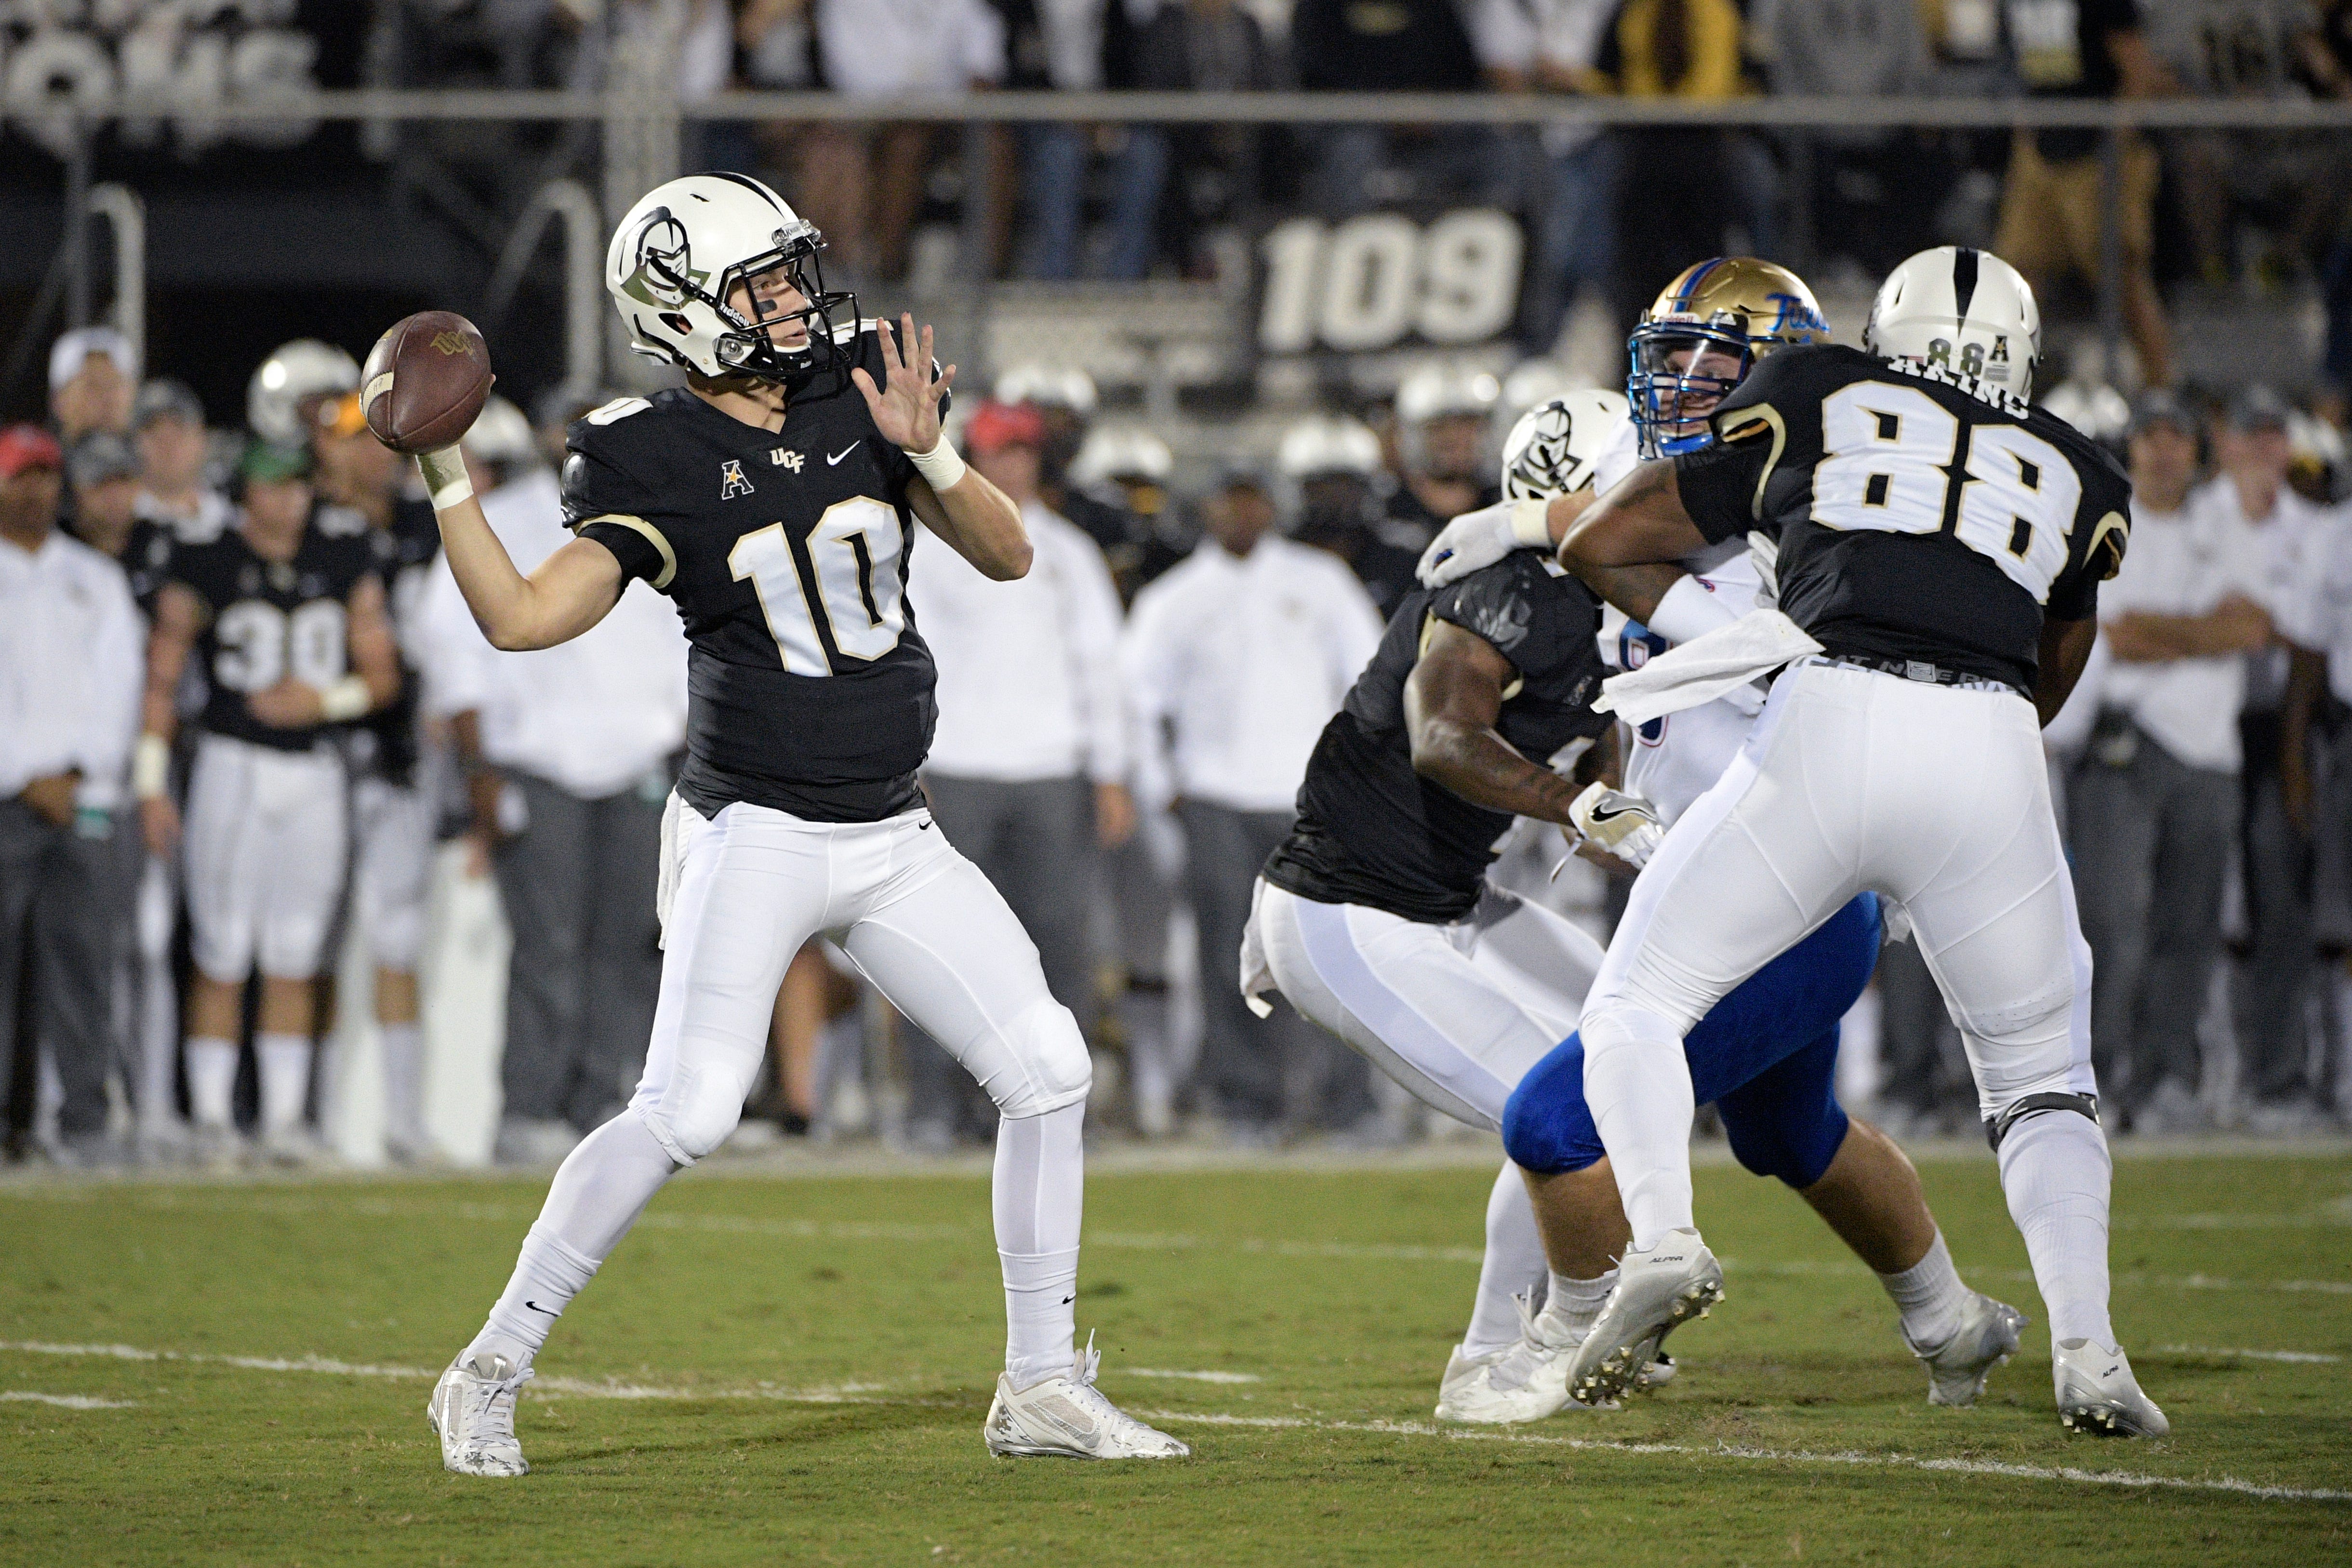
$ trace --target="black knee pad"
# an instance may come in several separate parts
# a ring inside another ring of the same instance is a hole
[[[1996,1117],[1987,1119],[1984,1123],[1990,1146],[1997,1152],[2009,1131],[2018,1121],[2037,1114],[2053,1111],[2074,1111],[2099,1124],[2096,1096],[2084,1094],[2050,1092],[2027,1096],[2013,1103]]]

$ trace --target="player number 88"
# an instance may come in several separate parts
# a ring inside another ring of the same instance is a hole
[[[1917,388],[1868,381],[1847,386],[1823,401],[1824,460],[1815,471],[1812,521],[1831,528],[1927,534],[1940,531],[1953,485],[1959,487],[1953,536],[1991,561],[2039,602],[2046,602],[2053,582],[2063,566],[2082,494],[2081,480],[2064,453],[2021,426],[1991,424],[1972,426],[1961,477],[1950,472],[1962,437],[1959,418]]]

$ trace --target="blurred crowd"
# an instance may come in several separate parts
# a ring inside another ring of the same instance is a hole
[[[691,105],[729,89],[824,92],[847,99],[994,89],[1510,93],[1723,101],[1751,95],[2285,100],[2352,97],[2351,0],[404,0],[378,58],[386,78],[419,85],[657,86]],[[856,288],[900,281],[925,210],[952,207],[985,237],[976,264],[992,275],[1051,279],[1213,275],[1219,232],[1247,234],[1268,209],[1342,217],[1377,207],[1499,205],[1527,224],[1529,277],[1517,333],[1528,353],[1551,351],[1572,306],[1588,300],[1622,334],[1654,286],[1651,256],[1747,253],[1844,262],[1874,279],[1898,258],[1934,242],[1989,246],[2021,266],[2047,300],[2087,293],[2102,248],[2100,133],[2087,130],[1943,131],[1842,126],[1786,132],[1692,129],[1038,124],[972,132],[930,123],[775,123],[690,120],[684,166],[740,168],[769,177],[831,237],[831,262]],[[2175,284],[2315,285],[2329,301],[2333,381],[2352,385],[2352,242],[2346,228],[2352,148],[2327,133],[2197,131],[2126,139],[2117,180],[2123,310],[2142,381],[2166,385],[2174,373],[2163,289]]]
[[[434,875],[493,879],[509,931],[496,1158],[543,1165],[621,1106],[640,1068],[656,991],[661,815],[686,735],[685,647],[674,612],[648,589],[574,644],[527,655],[490,650],[457,594],[415,475],[367,433],[350,354],[314,340],[286,343],[253,373],[241,432],[220,431],[187,387],[142,376],[131,343],[100,327],[62,336],[49,356],[50,422],[0,430],[0,1072],[11,1152],[98,1166],[132,1160],[313,1163],[339,972],[367,965],[390,1157],[435,1162],[420,977]],[[1256,1017],[1233,983],[1252,879],[1285,830],[1306,762],[1442,520],[1494,499],[1495,450],[1512,416],[1560,389],[1560,371],[1533,360],[1509,378],[1427,363],[1384,405],[1298,418],[1261,461],[1238,451],[1181,492],[1169,447],[1145,426],[1101,416],[1092,382],[1069,367],[1014,365],[957,412],[961,447],[1024,510],[1038,565],[1017,584],[986,584],[950,550],[919,551],[908,595],[940,667],[940,727],[924,781],[940,826],[1002,887],[1098,1052],[1097,1126],[1265,1146],[1309,1135],[1383,1143],[1422,1134],[1419,1109],[1287,1008]],[[2210,396],[2060,383],[2048,401],[2128,462],[2137,491],[2129,560],[2102,598],[2104,637],[2079,694],[2049,734],[2097,978],[2091,1021],[2111,1124],[2123,1131],[2310,1132],[2340,1125],[2352,968],[2352,468],[2336,427],[2259,384]],[[776,1002],[771,1066],[752,1093],[746,1139],[874,1135],[931,1149],[990,1138],[993,1113],[940,1047],[901,1021],[822,940],[793,962]],[[1850,1035],[1886,1121],[1923,1134],[1975,1125],[1959,1043],[1912,947],[1892,947],[1874,989],[1876,1032]],[[556,393],[529,414],[495,397],[465,444],[489,522],[526,572],[564,542],[556,475],[566,426],[603,395]],[[1501,873],[1600,929],[1623,897],[1526,823]]]

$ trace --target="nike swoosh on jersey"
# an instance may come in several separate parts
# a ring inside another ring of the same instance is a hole
[[[853,442],[850,447],[845,449],[839,454],[829,455],[827,458],[827,466],[835,466],[844,459],[862,443],[862,439]]]

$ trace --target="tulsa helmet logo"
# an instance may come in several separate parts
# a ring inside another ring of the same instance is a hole
[[[724,500],[753,492],[754,488],[744,473],[741,462],[734,458],[723,462],[721,475],[722,484],[720,499]]]
[[[1799,297],[1780,292],[1773,292],[1767,295],[1767,299],[1774,307],[1777,314],[1769,333],[1775,334],[1792,328],[1824,332],[1828,331],[1827,324],[1817,311]]]

